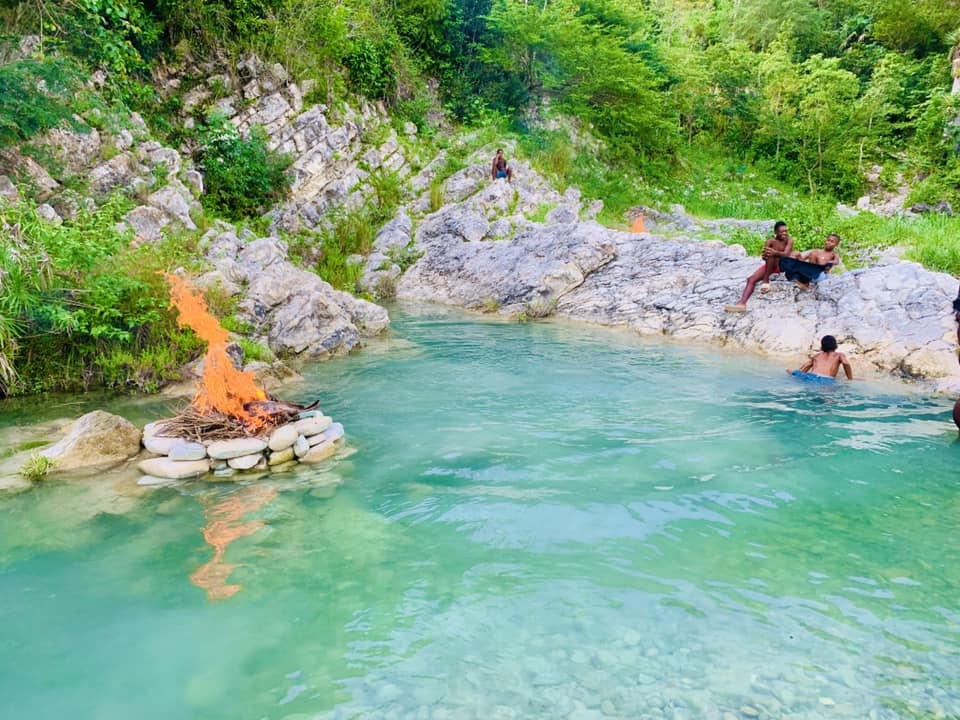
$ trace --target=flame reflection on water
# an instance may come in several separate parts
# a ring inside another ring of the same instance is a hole
[[[239,538],[251,535],[261,528],[266,522],[262,519],[242,521],[243,517],[249,513],[257,511],[276,497],[277,493],[275,488],[263,485],[252,485],[239,490],[211,504],[209,497],[200,499],[207,522],[202,531],[205,540],[214,550],[213,558],[190,575],[190,582],[206,591],[209,600],[222,600],[233,596],[243,588],[241,584],[228,584],[228,578],[237,565],[225,562],[225,553],[228,545]]]

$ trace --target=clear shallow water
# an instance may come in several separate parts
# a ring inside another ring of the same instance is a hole
[[[887,386],[862,383],[823,390],[788,379],[778,364],[578,326],[485,323],[436,309],[395,316],[392,340],[356,356],[315,367],[293,395],[322,398],[323,409],[345,424],[355,454],[335,467],[248,484],[194,484],[139,493],[123,477],[51,484],[0,502],[0,702],[4,717],[93,719],[518,718],[662,717],[879,718],[958,717],[960,708],[960,457],[946,399],[927,399]],[[162,402],[106,403],[141,421],[161,413]],[[11,425],[38,416],[31,403],[1,407],[8,440]],[[41,419],[82,412],[86,401],[50,405]],[[210,600],[198,580],[238,590],[226,600]]]

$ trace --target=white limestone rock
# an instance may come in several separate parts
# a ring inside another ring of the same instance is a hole
[[[277,452],[293,446],[297,439],[300,433],[295,423],[279,426],[272,432],[268,441],[268,446],[271,451]]]
[[[303,435],[299,435],[294,446],[294,452],[297,458],[303,458],[310,450],[310,446],[308,440]]]
[[[331,426],[333,420],[329,416],[321,415],[316,415],[298,420],[294,423],[294,427],[299,434],[307,437],[319,434],[323,432]]]
[[[172,445],[167,454],[170,460],[183,461],[202,460],[206,458],[206,449],[201,443],[191,442],[182,440]]]
[[[207,473],[210,468],[209,460],[178,461],[163,457],[145,459],[138,464],[138,469],[145,475],[174,480],[196,477]]]
[[[236,470],[250,470],[257,466],[263,458],[263,454],[257,453],[246,455],[228,458],[228,466]]]
[[[267,447],[267,443],[259,438],[238,438],[236,439],[217,441],[212,442],[207,448],[207,453],[211,458],[224,460],[262,453]]]

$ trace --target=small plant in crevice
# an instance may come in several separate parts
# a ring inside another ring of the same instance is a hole
[[[18,472],[19,475],[30,482],[37,482],[46,476],[54,468],[54,461],[47,457],[39,453],[34,453],[25,461]]]
[[[378,220],[384,221],[393,216],[402,198],[402,182],[398,174],[381,167],[367,178],[367,181],[373,189]]]
[[[401,272],[405,272],[422,257],[423,252],[414,248],[412,242],[406,246],[391,248],[387,253],[390,260],[400,268]]]
[[[430,187],[429,194],[429,201],[430,212],[436,212],[443,207],[445,200],[445,188],[442,180],[435,179]]]
[[[395,278],[388,274],[383,274],[378,279],[374,291],[374,296],[377,300],[382,302],[395,300],[397,292],[397,282]]]
[[[483,303],[480,308],[481,311],[485,313],[496,313],[500,310],[501,304],[496,298],[492,297],[488,297]]]
[[[552,315],[556,312],[557,304],[556,298],[548,300],[539,299],[524,303],[523,309],[518,315],[518,322],[524,322],[545,318]]]
[[[550,211],[557,207],[557,204],[547,203],[542,203],[527,217],[530,221],[538,223],[544,223]]]

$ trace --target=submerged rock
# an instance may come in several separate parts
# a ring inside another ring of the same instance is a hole
[[[52,446],[42,450],[40,454],[52,460],[56,471],[62,471],[116,464],[134,456],[140,451],[141,431],[124,418],[102,411],[97,410],[83,416],[68,426],[66,436]]]
[[[200,476],[208,472],[210,468],[209,460],[178,461],[163,457],[146,459],[138,463],[138,469],[146,475],[174,480]]]
[[[337,451],[334,442],[326,441],[311,447],[308,453],[301,458],[301,462],[306,463],[320,462],[332,456]]]

